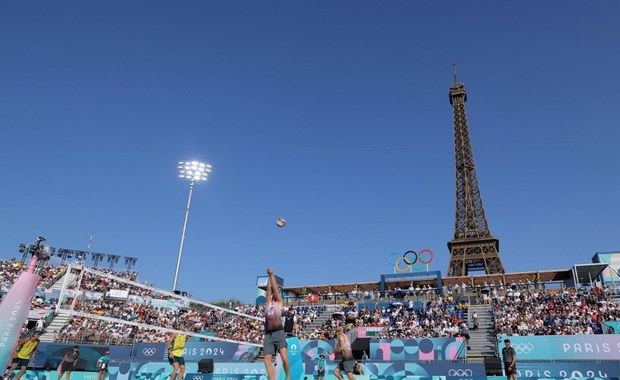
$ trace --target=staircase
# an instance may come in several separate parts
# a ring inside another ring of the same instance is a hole
[[[56,314],[54,318],[47,327],[44,334],[40,337],[40,341],[49,343],[54,342],[57,334],[66,323],[69,318],[70,320],[70,311],[62,309],[58,309]]]
[[[309,324],[302,329],[301,332],[309,331],[313,331],[315,328],[323,326],[325,322],[331,319],[333,313],[340,310],[341,306],[335,305],[326,305],[326,309],[319,315]]]
[[[491,305],[470,305],[468,311],[468,322],[470,338],[469,343],[470,349],[467,354],[468,362],[477,363],[483,363],[485,357],[493,356],[497,356],[496,347],[496,343],[495,322]],[[475,332],[473,329],[473,322],[472,315],[477,311],[479,327]]]
[[[64,280],[66,276],[67,278],[67,284],[70,284],[74,282],[78,278],[78,274],[71,273],[71,271],[68,272],[70,273],[67,273],[50,287],[51,290],[54,290],[61,291]]]

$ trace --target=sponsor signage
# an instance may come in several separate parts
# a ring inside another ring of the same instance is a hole
[[[383,326],[370,326],[366,327],[362,326],[357,328],[357,337],[360,338],[364,338],[377,336],[385,327]]]
[[[127,299],[129,292],[128,290],[112,289],[108,291],[108,297],[112,298],[121,299]]]
[[[48,309],[31,309],[28,315],[28,319],[33,320],[37,320],[41,318],[42,317],[46,319],[48,315],[52,314],[52,311]]]

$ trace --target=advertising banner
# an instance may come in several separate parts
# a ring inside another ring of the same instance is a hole
[[[146,302],[146,298],[142,296],[138,295],[134,295],[130,294],[127,299],[127,302],[141,305],[145,303]]]
[[[372,363],[366,364],[364,373],[369,374],[371,378],[380,377],[386,378],[391,377],[395,378],[400,377],[408,377],[417,376],[421,377],[444,376],[467,378],[482,376],[486,376],[486,372],[484,364],[480,363],[463,363],[441,362],[419,363],[400,362],[396,363]]]
[[[18,339],[22,326],[27,319],[31,305],[31,300],[41,276],[28,272],[23,272],[19,277],[7,295],[2,300],[0,304],[0,365],[3,370],[12,358],[11,353]]]
[[[244,363],[240,365],[235,363],[214,363],[214,374],[223,375],[229,375],[233,374],[242,375],[266,375],[265,363],[260,362],[254,363]]]
[[[357,338],[368,338],[376,336],[384,329],[385,329],[385,326],[369,326],[367,327],[363,326],[357,328]]]
[[[579,362],[545,363],[540,362],[536,363],[522,362],[518,361],[517,366],[517,378],[525,377],[542,378],[578,378],[583,377],[590,378],[594,377],[601,378],[616,378],[620,377],[620,361],[613,362],[603,361]]]
[[[52,310],[46,309],[31,309],[28,314],[28,319],[31,320],[37,320],[41,318],[42,317],[46,320],[48,316],[52,314]]]
[[[74,368],[79,371],[83,370],[86,371],[96,371],[96,361],[109,349],[105,346],[85,345],[79,345],[79,352],[80,356]],[[66,344],[47,344],[45,348],[47,355],[45,366],[47,368],[57,368],[66,353],[72,352],[74,344]]]
[[[620,334],[620,321],[607,321],[602,323],[602,328],[604,333],[607,334]]]
[[[224,342],[187,342],[185,346],[184,357],[186,361],[197,361],[203,359],[212,359],[215,361],[223,361],[246,362],[251,361],[258,356],[259,347],[249,345]]]
[[[463,337],[457,338],[429,338],[407,339],[379,339],[370,341],[370,351],[369,356],[375,360],[382,360],[386,361],[393,360],[422,360],[426,361],[441,360],[455,360],[464,358],[465,354],[465,342]]]
[[[540,336],[509,336],[503,335],[498,338],[499,352],[505,347],[504,339],[509,338],[519,361],[524,360],[620,360],[620,335],[562,335]]]
[[[133,356],[139,360],[162,360],[166,359],[166,343],[136,343],[134,346]]]
[[[103,293],[99,292],[88,291],[84,292],[84,298],[90,300],[98,300],[103,298]]]
[[[304,368],[302,360],[302,356],[301,345],[298,337],[291,337],[286,339],[287,345],[287,354],[289,362],[289,374],[291,379],[301,379],[303,374]],[[278,365],[279,371],[277,375],[278,379],[282,380],[286,380],[286,375],[282,365]],[[278,359],[281,363],[281,358],[279,354]]]
[[[266,380],[266,375],[250,374],[217,374],[195,373],[185,373],[185,379],[198,380],[262,380]]]
[[[122,299],[127,299],[129,292],[128,290],[116,289],[110,289],[107,294],[107,296],[111,298]]]
[[[184,357],[186,362],[196,362],[202,359],[212,359],[216,361],[249,362],[255,359],[258,355],[259,348],[255,346],[224,342],[187,342],[185,346]],[[137,360],[145,361],[156,360],[166,360],[166,348],[164,343],[136,343],[134,350],[134,355]]]
[[[302,357],[302,361],[305,362],[318,360],[320,354],[324,354],[326,358],[330,358],[328,352],[335,349],[336,341],[334,340],[301,340],[300,343]]]

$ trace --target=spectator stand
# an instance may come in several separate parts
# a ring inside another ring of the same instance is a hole
[[[80,289],[81,282],[76,289],[63,292],[67,296],[59,311],[64,314],[68,325],[71,316],[76,315],[84,318],[117,323],[128,327],[117,334],[116,339],[125,343],[134,342],[137,330],[130,327],[141,329],[151,328],[159,332],[172,331],[178,331],[175,327],[179,320],[189,323],[188,315],[197,316],[197,324],[201,317],[216,316],[215,320],[218,324],[208,325],[212,330],[195,331],[191,334],[206,339],[221,341],[241,342],[255,345],[263,337],[259,327],[263,322],[262,312],[253,308],[245,309],[241,311],[228,309],[139,283],[129,278],[125,278],[108,273],[84,267],[85,288],[93,288],[93,282],[100,283],[97,279],[103,277],[106,283],[125,289],[110,289],[105,293],[91,292],[87,293]],[[137,321],[134,314],[131,310],[139,310],[152,316],[148,324]],[[152,326],[160,320],[159,316],[165,316],[169,317],[167,326]],[[75,338],[67,335],[63,328],[60,332],[58,338],[65,340]],[[140,301],[140,303],[129,303],[130,292],[137,292],[146,296],[133,296],[132,301]],[[202,307],[206,310],[202,314],[188,307],[191,305]],[[116,300],[111,300],[110,295],[117,295]],[[167,305],[177,307],[161,307],[163,303]],[[250,314],[242,312],[247,310]],[[202,323],[201,328],[206,324]]]

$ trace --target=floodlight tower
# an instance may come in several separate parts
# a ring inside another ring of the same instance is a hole
[[[135,257],[125,257],[125,265],[127,265],[127,272],[130,272],[131,270],[132,265],[135,265],[137,261],[137,258]]]
[[[107,260],[110,264],[109,267],[110,272],[115,264],[118,263],[120,256],[118,255],[111,254],[107,254]]]
[[[105,255],[102,253],[93,253],[91,256],[91,258],[94,263],[93,267],[96,269],[98,265],[99,262],[103,259]]]
[[[184,222],[181,239],[177,262],[173,283],[173,291],[177,290],[178,277],[182,255],[188,220],[194,184],[198,181],[206,181],[208,175],[211,171],[212,167],[211,165],[195,161],[179,161],[178,166],[179,172],[178,177],[190,180],[189,193]]]

